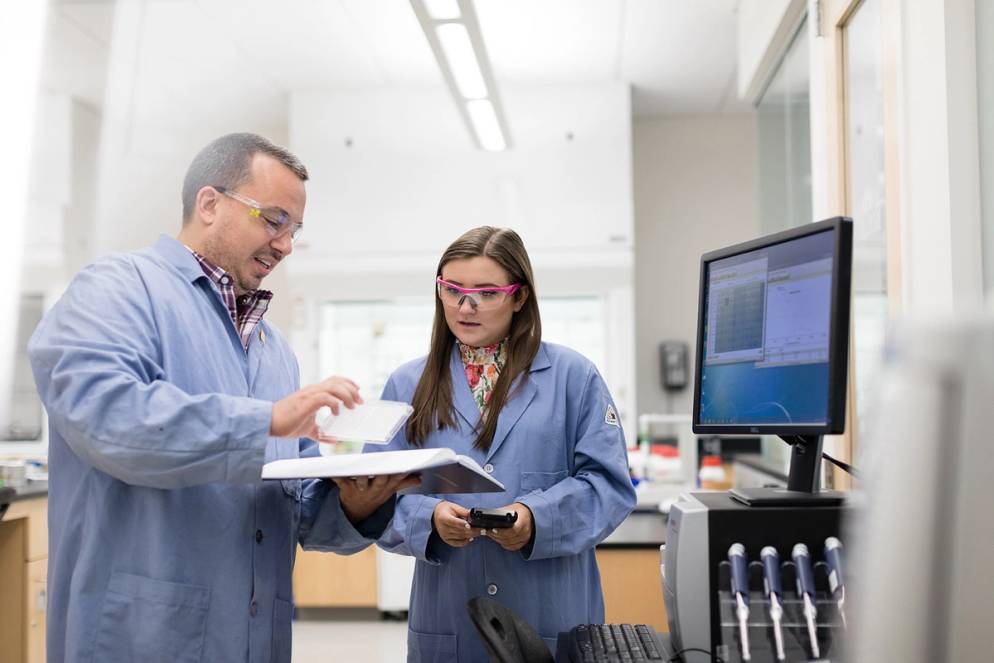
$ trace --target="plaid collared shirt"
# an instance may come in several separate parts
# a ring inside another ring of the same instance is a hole
[[[243,348],[247,351],[251,335],[261,320],[274,294],[270,291],[259,289],[237,298],[234,291],[234,279],[226,272],[195,251],[188,248],[199,263],[204,272],[219,288],[223,301],[242,343]]]

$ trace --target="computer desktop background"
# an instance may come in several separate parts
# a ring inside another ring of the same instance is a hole
[[[827,416],[829,372],[828,362],[769,368],[757,368],[755,362],[705,366],[702,373],[700,417],[701,423],[710,424],[770,425],[781,424],[825,424]]]

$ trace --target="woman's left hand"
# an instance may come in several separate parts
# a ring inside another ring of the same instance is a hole
[[[497,528],[486,530],[486,534],[506,550],[511,551],[518,551],[531,540],[534,529],[532,513],[526,505],[517,502],[500,509],[518,512],[518,516],[513,526],[509,528]]]

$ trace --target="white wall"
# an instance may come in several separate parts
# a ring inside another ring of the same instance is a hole
[[[905,281],[905,310],[910,313],[944,313],[976,307],[982,298],[979,170],[974,0],[949,0],[925,3],[914,0],[902,0],[900,8],[902,19],[902,58],[900,116],[902,256]]]
[[[756,171],[755,117],[749,114],[684,116],[637,119],[634,125],[635,247],[636,269],[636,360],[637,412],[691,413],[692,385],[669,398],[660,385],[658,345],[663,340],[681,340],[689,343],[691,367],[694,355],[698,308],[700,257],[705,252],[752,238],[759,234]]]

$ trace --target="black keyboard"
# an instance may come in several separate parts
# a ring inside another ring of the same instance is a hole
[[[644,661],[664,661],[663,651],[654,630],[647,625],[617,624],[593,624],[575,626],[569,633],[569,663],[634,663]]]

